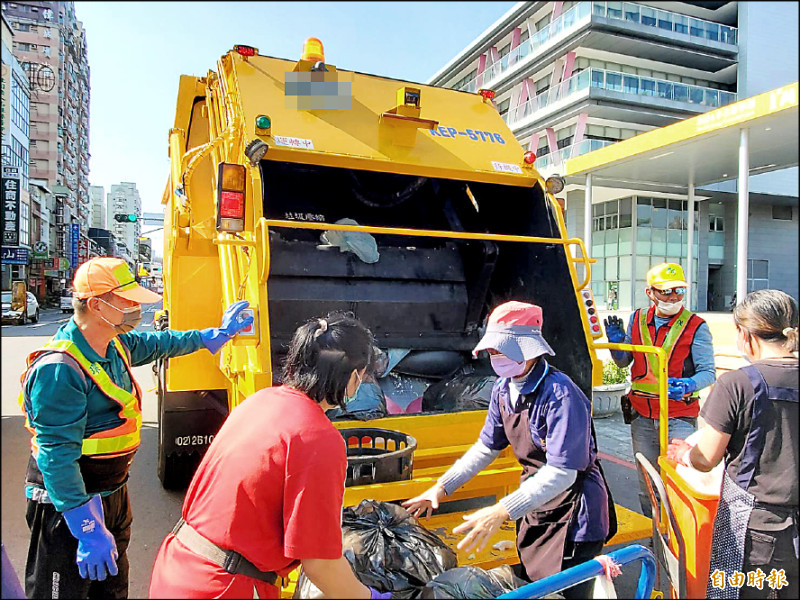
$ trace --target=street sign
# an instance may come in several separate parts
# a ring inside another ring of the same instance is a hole
[[[80,223],[72,223],[71,226],[70,264],[72,269],[76,269],[78,265],[78,256],[80,232]]]
[[[20,188],[20,168],[13,166],[2,166],[2,189],[3,199],[2,222],[3,237],[2,244],[5,246],[15,246],[19,244]]]
[[[3,246],[2,249],[2,264],[28,265],[28,248],[12,247]]]

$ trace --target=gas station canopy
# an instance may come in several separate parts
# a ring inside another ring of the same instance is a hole
[[[632,187],[675,192],[677,188],[687,189],[690,182],[699,187],[736,178],[738,173],[741,129],[748,129],[749,175],[755,175],[798,165],[798,81],[788,85],[745,99],[670,125],[644,133],[567,161],[565,171],[566,182],[582,184],[587,174],[592,174],[593,186]]]

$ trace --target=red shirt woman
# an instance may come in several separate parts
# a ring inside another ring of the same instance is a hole
[[[374,598],[384,596],[358,582],[342,553],[341,514],[347,461],[344,440],[324,414],[327,409],[343,405],[355,396],[371,354],[372,334],[353,318],[337,315],[308,322],[296,330],[287,357],[283,386],[261,390],[248,398],[230,414],[210,446],[187,491],[179,526],[166,537],[157,555],[150,587],[151,598],[230,598],[253,597],[254,587],[259,598],[279,598],[280,579],[301,563],[307,576],[328,597]]]

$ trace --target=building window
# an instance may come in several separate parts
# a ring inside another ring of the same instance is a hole
[[[757,290],[765,289],[769,288],[769,260],[748,259],[747,264],[747,287],[748,293]]]
[[[792,206],[772,205],[772,218],[775,220],[781,220],[792,221],[793,215]]]
[[[24,202],[20,202],[20,222],[19,241],[21,245],[29,246],[29,228],[30,222],[29,205]]]
[[[709,215],[709,232],[724,232],[724,218],[720,216]]]

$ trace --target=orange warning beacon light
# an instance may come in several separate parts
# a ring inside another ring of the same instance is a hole
[[[324,62],[324,51],[322,42],[317,37],[310,37],[304,42],[301,59],[318,62]]]

